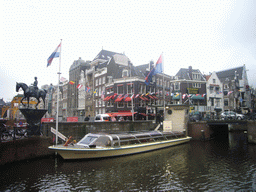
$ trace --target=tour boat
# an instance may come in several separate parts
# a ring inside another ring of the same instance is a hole
[[[49,147],[49,149],[53,150],[59,154],[63,159],[82,159],[103,158],[119,156],[128,155],[146,152],[159,149],[177,145],[190,141],[191,137],[185,135],[184,132],[170,132],[150,131],[145,132],[121,133],[114,134],[102,133],[90,133],[86,135],[77,143],[73,143],[62,145],[54,145]]]

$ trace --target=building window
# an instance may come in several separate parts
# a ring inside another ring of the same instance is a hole
[[[99,78],[99,85],[101,85],[101,78]]]
[[[127,107],[132,107],[131,101],[130,101],[128,102],[127,103]]]
[[[118,87],[117,85],[117,94],[123,94],[124,92],[123,85],[119,85]]]
[[[210,86],[210,93],[214,93],[213,92],[214,87],[212,86]]]
[[[108,87],[110,88],[106,88],[106,94],[109,94],[114,92],[113,89],[113,87]]]
[[[127,69],[124,69],[122,72],[122,77],[128,77],[129,74]]]
[[[229,88],[228,84],[224,84],[224,89],[228,89]]]
[[[214,98],[209,98],[210,104],[210,106],[214,106]]]
[[[133,90],[133,84],[129,83],[128,85],[127,83],[127,93],[129,94],[133,93],[132,88]]]
[[[98,86],[98,79],[95,80],[95,85]]]
[[[95,100],[95,107],[98,107],[98,100]]]
[[[215,84],[216,83],[216,79],[213,79],[213,83]]]
[[[193,87],[196,88],[201,88],[201,84],[199,83],[193,83]]]
[[[174,90],[180,90],[180,84],[179,83],[175,83],[174,88]]]
[[[216,107],[220,107],[220,99],[216,99]]]
[[[122,102],[117,102],[117,108],[123,108],[124,107],[124,103]]]
[[[105,77],[106,76],[102,77],[102,84],[105,84]]]
[[[146,85],[142,84],[140,84],[139,87],[139,93],[142,94],[146,92]]]
[[[111,76],[106,77],[108,78],[108,83],[112,83],[113,81],[113,77]]]
[[[99,92],[99,96],[101,96],[102,92],[101,91],[101,87],[99,87],[99,91],[97,92]]]
[[[200,80],[200,74],[196,73],[193,73],[192,75],[192,79],[195,80]]]
[[[226,100],[225,98],[224,102],[224,106],[228,106],[228,102],[229,103],[227,98]]]

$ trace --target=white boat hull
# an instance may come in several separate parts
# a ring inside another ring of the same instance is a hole
[[[191,140],[191,137],[185,137],[183,138],[174,139],[156,142],[139,144],[123,146],[119,147],[97,148],[85,148],[74,146],[66,146],[60,145],[54,146],[50,146],[49,149],[53,150],[59,154],[63,159],[71,160],[72,159],[83,159],[100,158],[113,157],[117,156],[128,155],[145,152],[159,149],[177,145],[184,143],[185,143]]]

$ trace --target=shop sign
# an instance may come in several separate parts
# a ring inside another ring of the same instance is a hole
[[[78,117],[67,117],[67,122],[78,122]]]

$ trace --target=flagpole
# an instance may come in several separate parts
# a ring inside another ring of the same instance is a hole
[[[131,98],[133,95],[132,96],[133,92],[133,88],[134,86],[132,80],[132,73],[131,75],[132,70],[131,69],[132,65],[130,65],[130,73],[131,87]],[[134,121],[134,109],[133,102],[133,98],[131,99],[132,111],[132,121]]]
[[[163,71],[162,69],[163,83],[163,91],[164,97],[163,95],[164,103],[164,118],[165,116],[165,90],[164,77],[164,63],[163,59],[164,61],[163,56],[163,51],[162,53],[162,63]]]
[[[56,121],[56,146],[58,143],[58,129],[59,117],[58,119],[59,115],[59,86],[61,71],[60,73],[61,69],[61,52],[62,42],[62,38],[61,41],[60,51],[59,60],[59,72],[57,73],[58,75],[58,79],[57,94],[57,106]]]

